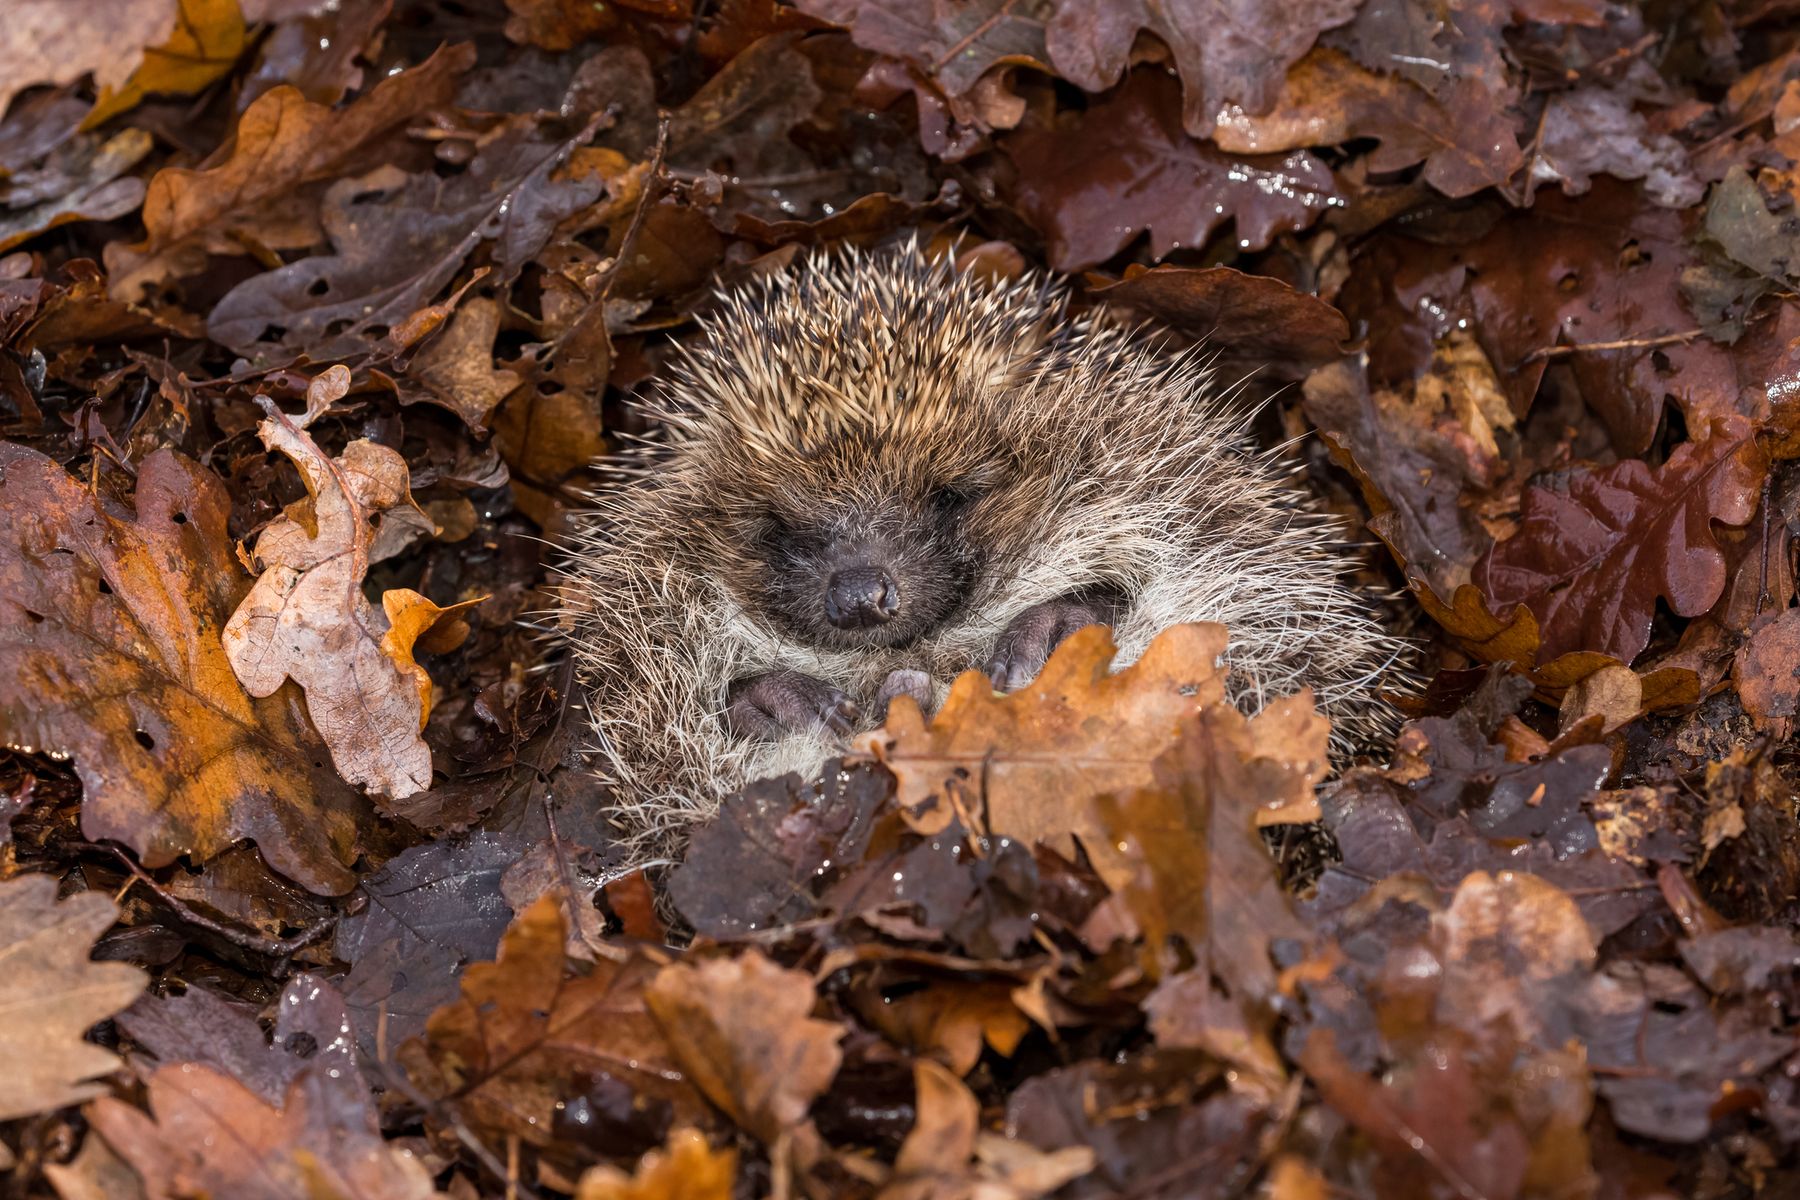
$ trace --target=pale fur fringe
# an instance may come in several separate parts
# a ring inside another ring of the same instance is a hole
[[[1348,586],[1340,525],[1313,510],[1276,459],[1246,449],[1247,411],[1217,389],[1201,354],[1164,354],[1152,342],[1105,322],[1066,320],[1061,289],[1036,278],[998,286],[925,261],[914,246],[879,253],[817,256],[795,270],[724,296],[700,346],[683,354],[658,410],[669,445],[632,450],[611,463],[618,478],[581,521],[564,565],[560,619],[592,717],[591,763],[609,783],[620,837],[640,858],[668,853],[744,781],[792,770],[811,776],[842,745],[810,734],[757,745],[727,737],[720,716],[730,682],[778,667],[797,669],[865,697],[897,666],[928,669],[940,702],[955,674],[983,663],[1006,624],[1028,607],[1094,583],[1124,590],[1130,606],[1115,628],[1120,667],[1134,660],[1155,634],[1175,623],[1213,620],[1229,627],[1230,696],[1247,711],[1309,685],[1343,749],[1385,736],[1393,719],[1372,685],[1406,650],[1371,618],[1368,601]],[[979,402],[1042,440],[1083,439],[1080,475],[1053,471],[1024,557],[992,565],[953,622],[906,650],[832,651],[797,643],[743,605],[686,548],[694,531],[680,528],[684,455],[705,455],[733,437],[772,461],[819,429],[844,420],[935,424],[954,437],[958,405]]]

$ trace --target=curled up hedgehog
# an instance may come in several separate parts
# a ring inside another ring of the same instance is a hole
[[[583,519],[563,571],[562,616],[592,715],[592,753],[614,796],[616,823],[642,850],[669,846],[747,780],[792,769],[811,774],[856,731],[876,724],[895,695],[912,694],[928,714],[960,672],[982,669],[1002,691],[1025,686],[1062,639],[1089,623],[1112,625],[1124,665],[1166,626],[1205,619],[1229,626],[1229,695],[1246,710],[1309,684],[1342,739],[1375,730],[1386,714],[1371,685],[1400,645],[1372,619],[1366,599],[1345,583],[1336,526],[1314,511],[1276,462],[1246,446],[1247,411],[1218,395],[1202,357],[1170,353],[1108,322],[1069,318],[1062,287],[1039,278],[996,284],[906,247],[819,257],[723,297],[698,347],[683,352],[652,411],[660,435],[612,462],[614,481]]]

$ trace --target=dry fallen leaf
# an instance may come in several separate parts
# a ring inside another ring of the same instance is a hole
[[[230,503],[217,476],[165,449],[139,464],[134,515],[86,489],[52,461],[22,446],[0,447],[0,742],[73,756],[85,793],[81,817],[85,836],[130,845],[147,866],[162,866],[185,854],[200,862],[249,837],[275,870],[316,893],[347,892],[358,816],[367,811],[334,775],[292,692],[253,702],[234,675],[219,633],[245,589],[226,531]]]
[[[806,972],[783,969],[754,949],[737,958],[677,963],[662,969],[644,996],[672,1052],[696,1085],[740,1126],[771,1146],[805,1121],[810,1104],[828,1087],[843,1057],[838,1045],[844,1027],[810,1016],[816,1000],[812,978]]]
[[[237,0],[176,0],[177,17],[166,41],[145,47],[142,62],[118,91],[105,86],[84,125],[91,129],[131,108],[152,94],[187,94],[198,92],[228,72],[246,47],[246,26]]]
[[[1030,845],[1046,842],[1072,858],[1071,837],[1079,839],[1104,879],[1116,887],[1131,877],[1132,867],[1091,803],[1099,795],[1122,795],[1153,783],[1155,759],[1176,743],[1204,707],[1224,704],[1223,674],[1217,663],[1228,638],[1222,625],[1197,624],[1172,627],[1154,639],[1135,664],[1113,673],[1114,650],[1109,630],[1096,626],[1079,631],[1061,645],[1029,688],[1001,697],[978,671],[961,675],[929,726],[910,699],[896,700],[884,727],[859,737],[857,748],[880,759],[898,778],[898,802],[912,828],[927,834],[940,832],[957,818]]]
[[[55,879],[33,873],[0,883],[0,1010],[0,1061],[5,1063],[5,1087],[0,1089],[0,1121],[8,1121],[74,1104],[102,1091],[105,1085],[89,1082],[122,1066],[116,1055],[82,1039],[88,1028],[128,1007],[144,989],[147,977],[138,969],[121,963],[88,961],[94,942],[117,918],[118,909],[102,895],[82,892],[58,903]]]
[[[145,47],[167,38],[177,18],[177,0],[129,0],[103,5],[70,4],[64,0],[11,0],[5,11],[5,34],[0,36],[0,115],[4,113],[14,95],[36,84],[73,84],[90,71],[101,88],[122,86],[138,63]]]
[[[346,1088],[346,1078],[330,1079],[321,1065],[307,1069],[288,1089],[282,1108],[271,1106],[244,1085],[205,1066],[184,1063],[163,1066],[149,1076],[146,1087],[150,1116],[112,1097],[102,1098],[89,1111],[90,1120],[116,1152],[136,1169],[151,1197],[212,1196],[246,1200],[291,1200],[295,1197],[353,1197],[357,1200],[429,1200],[438,1197],[427,1166],[406,1147],[381,1138],[373,1100],[360,1081]]]
[[[380,534],[373,522],[410,501],[407,466],[398,453],[369,441],[352,442],[338,459],[329,458],[306,432],[307,426],[347,391],[351,375],[340,365],[316,377],[308,387],[306,413],[292,419],[264,399],[269,416],[257,427],[265,445],[288,456],[301,471],[311,497],[310,525],[287,515],[268,526],[258,537],[254,556],[262,574],[224,628],[224,644],[231,665],[252,695],[269,696],[291,677],[306,693],[308,710],[343,778],[378,794],[399,798],[426,790],[431,784],[431,755],[420,734],[429,711],[430,681],[412,659],[414,642],[455,609],[441,609],[412,591],[389,592],[379,615],[360,590]]]
[[[472,965],[463,976],[460,998],[431,1014],[424,1037],[405,1044],[399,1057],[417,1084],[435,1096],[450,1098],[459,1116],[472,1127],[546,1146],[552,1141],[556,1106],[580,1090],[580,1081],[604,1073],[626,1083],[647,1103],[667,1102],[686,1124],[702,1120],[706,1108],[683,1073],[689,1049],[668,1042],[645,1004],[645,990],[655,976],[655,963],[641,957],[598,961],[590,974],[569,977],[564,950],[567,926],[559,896],[546,894],[521,915],[502,938],[497,962]]]

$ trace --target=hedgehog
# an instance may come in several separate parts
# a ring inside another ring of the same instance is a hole
[[[578,516],[559,585],[560,620],[591,717],[591,760],[609,787],[612,820],[630,847],[667,853],[746,781],[794,770],[811,776],[904,694],[929,713],[961,672],[982,670],[1001,692],[1025,687],[1064,638],[1087,624],[1111,625],[1121,667],[1172,624],[1209,620],[1228,626],[1228,696],[1247,711],[1308,686],[1343,748],[1381,736],[1389,715],[1372,684],[1402,650],[1349,579],[1340,526],[1320,512],[1277,455],[1249,444],[1250,409],[1217,386],[1201,349],[1171,350],[1099,309],[1074,317],[1066,283],[1039,274],[1004,281],[965,271],[908,243],[882,250],[822,254],[722,294],[645,408],[654,431],[610,460],[591,508]]]

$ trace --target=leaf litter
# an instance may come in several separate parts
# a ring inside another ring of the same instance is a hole
[[[1800,1167],[1797,717],[1800,713],[1800,228],[1800,42],[1785,4],[1043,2],[568,0],[128,0],[107,10],[23,0],[0,33],[0,950],[0,1048],[11,1069],[0,1113],[0,1163],[16,1196],[688,1197],[1527,1196],[1781,1196]],[[684,861],[624,875],[556,651],[528,623],[547,604],[549,552],[601,451],[644,431],[630,405],[726,283],[778,270],[802,252],[909,236],[977,271],[1069,270],[1078,307],[1107,305],[1179,346],[1198,342],[1263,405],[1252,431],[1372,543],[1357,564],[1419,656],[1381,681],[1407,718],[1389,752],[1330,769],[1326,725],[1301,694],[1248,718],[1224,704],[1216,627],[1175,628],[1122,671],[1102,630],[1070,638],[1031,687],[1002,698],[971,676],[929,722],[907,705],[819,778],[756,781],[693,836]]]

